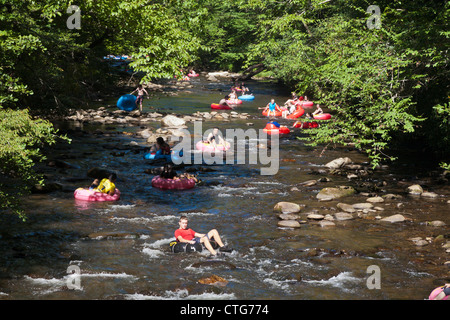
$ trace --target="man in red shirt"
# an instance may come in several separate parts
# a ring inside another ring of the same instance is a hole
[[[210,252],[213,256],[217,256],[218,254],[211,245],[210,240],[213,239],[216,241],[219,246],[219,251],[224,252],[230,252],[233,250],[226,247],[223,243],[217,230],[215,229],[210,230],[207,234],[202,234],[198,233],[191,229],[187,227],[188,223],[188,220],[186,216],[181,216],[179,222],[179,228],[175,232],[175,237],[178,242],[190,243],[191,244],[199,243],[203,244]]]

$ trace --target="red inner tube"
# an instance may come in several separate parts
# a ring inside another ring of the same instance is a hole
[[[319,114],[313,115],[314,119],[323,120],[327,120],[331,119],[331,114],[327,113],[321,113],[323,114]]]
[[[279,111],[275,110],[275,116],[277,117],[281,117],[282,115],[282,111]],[[261,113],[265,116],[269,116],[268,115],[269,110],[265,110]],[[273,116],[273,113],[271,112],[270,116]]]
[[[296,122],[294,125],[295,128],[308,129],[313,128],[317,128],[319,126],[317,122],[313,121],[314,122]]]
[[[298,107],[295,112],[287,116],[286,118],[291,119],[295,119],[301,116],[305,113],[305,110],[303,109],[304,108]]]
[[[286,134],[290,133],[290,131],[288,127],[282,126],[278,127],[271,123],[268,123],[264,129],[262,130],[265,132],[270,135],[271,134]]]

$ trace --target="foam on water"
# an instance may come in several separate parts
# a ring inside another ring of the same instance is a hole
[[[214,293],[189,294],[188,290],[184,289],[183,290],[171,291],[166,291],[162,296],[154,295],[132,294],[125,295],[125,298],[129,300],[227,300],[236,299],[235,294],[222,293],[218,294]]]
[[[358,278],[353,276],[351,272],[342,272],[335,276],[334,276],[328,279],[316,280],[303,280],[304,282],[312,284],[316,284],[322,286],[329,286],[341,289],[342,290],[346,291],[346,285],[351,284],[363,283],[363,279]]]

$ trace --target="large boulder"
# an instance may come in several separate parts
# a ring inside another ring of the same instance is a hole
[[[165,127],[180,127],[185,125],[186,121],[173,115],[167,115],[161,119],[161,125]]]
[[[331,169],[337,169],[342,167],[348,164],[352,163],[352,161],[350,158],[346,157],[342,158],[338,158],[324,165],[328,168]]]
[[[408,187],[408,190],[407,188],[409,194],[412,194],[419,195],[423,193],[423,189],[420,185],[416,184],[414,185],[412,185]]]
[[[296,213],[300,212],[301,208],[301,206],[295,203],[287,202],[278,202],[274,207],[274,211],[284,213],[282,214],[292,213]]]
[[[323,201],[336,199],[354,194],[356,191],[353,187],[347,186],[340,186],[338,187],[333,187],[323,188],[316,196],[317,199]]]

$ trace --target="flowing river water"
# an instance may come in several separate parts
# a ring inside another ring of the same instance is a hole
[[[323,171],[323,165],[337,157],[350,157],[354,163],[363,164],[367,161],[364,155],[351,148],[329,149],[322,154],[322,147],[312,148],[295,138],[304,134],[298,129],[280,140],[280,167],[275,175],[260,175],[260,164],[195,165],[204,184],[185,191],[162,191],[151,186],[152,175],[144,172],[152,166],[142,158],[143,154],[119,147],[133,141],[147,147],[145,140],[122,132],[133,133],[140,129],[138,125],[83,125],[81,130],[70,123],[59,123],[59,127],[73,139],[71,145],[61,144],[54,147],[48,158],[68,161],[73,168],[60,169],[43,165],[38,168],[49,178],[64,185],[63,190],[45,194],[33,194],[22,201],[28,220],[24,223],[14,216],[3,212],[0,227],[0,299],[370,299],[426,299],[432,289],[449,281],[448,254],[442,246],[448,238],[450,188],[447,184],[438,182],[412,163],[402,166],[379,169],[365,177],[353,179]],[[382,195],[392,193],[403,196],[376,205],[382,209],[375,214],[384,217],[399,213],[409,220],[398,223],[382,222],[372,216],[343,221],[334,221],[336,226],[323,228],[316,222],[303,217],[306,222],[297,229],[277,227],[279,219],[273,209],[275,204],[282,201],[304,204],[301,214],[313,212],[332,215],[339,211],[336,206],[339,202],[351,204],[365,201],[367,193]],[[226,81],[211,83],[201,77],[191,81],[194,87],[175,96],[159,94],[144,102],[144,112],[151,106],[167,112],[190,114],[196,111],[210,111],[210,103],[219,101],[231,85]],[[216,228],[233,252],[213,261],[206,252],[189,254],[175,254],[167,250],[181,215],[189,216],[189,226],[200,233]],[[118,202],[86,202],[74,200],[73,191],[80,186],[88,186],[92,180],[85,175],[93,167],[107,168],[118,173],[117,185],[123,194]],[[263,81],[248,82],[257,99],[242,104],[235,110],[257,116],[261,114],[257,107],[263,106],[273,97],[281,104],[289,95],[275,84]],[[354,186],[360,193],[333,201],[319,202],[315,197],[321,188],[342,185]],[[255,119],[203,122],[203,131],[217,125],[221,128],[249,128],[245,123],[252,122],[255,129],[263,128],[267,120],[260,117]],[[440,195],[433,199],[409,196],[405,191],[410,184],[419,184]],[[80,269],[79,288],[67,289],[69,265]],[[216,274],[229,282],[222,286],[201,284],[199,280]],[[369,289],[373,266],[378,270],[380,288]],[[413,237],[431,238],[427,246],[418,246],[412,241]],[[426,221],[443,220],[448,226],[438,227],[427,226]],[[328,177],[311,186],[300,185],[303,181]],[[249,152],[257,152],[256,146],[249,143]],[[159,128],[160,122],[151,122],[148,126]],[[124,152],[119,156],[112,151]]]

